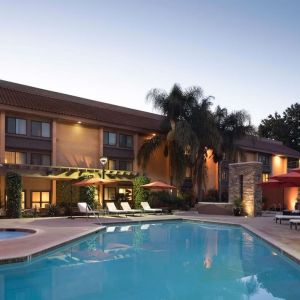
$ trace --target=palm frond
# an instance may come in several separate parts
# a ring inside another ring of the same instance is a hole
[[[160,147],[165,139],[164,136],[160,135],[156,135],[149,139],[145,140],[141,147],[140,148],[137,157],[138,161],[138,165],[142,167],[142,169],[145,169],[147,164],[148,163],[150,159],[152,154]]]

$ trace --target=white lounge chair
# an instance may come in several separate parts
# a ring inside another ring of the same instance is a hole
[[[156,208],[151,208],[148,202],[141,202],[141,206],[142,206],[144,212],[149,213],[162,213],[162,209]]]
[[[108,211],[109,214],[114,214],[116,215],[125,214],[126,217],[126,214],[131,213],[126,210],[123,210],[117,209],[114,203],[112,202],[107,202],[106,204]]]
[[[92,210],[90,206],[85,202],[79,202],[77,205],[80,213],[85,214],[88,218],[88,216],[92,215],[98,218],[99,218],[100,211],[96,210]]]
[[[128,226],[121,226],[120,228],[120,232],[126,232],[130,231],[131,226],[130,225]]]
[[[115,232],[116,228],[116,226],[109,226],[106,228],[106,232],[108,233],[112,233]]]
[[[276,224],[279,219],[279,223],[282,224],[280,223],[284,220],[288,221],[292,219],[299,219],[300,221],[300,216],[294,215],[275,215],[274,220],[275,218]]]
[[[138,209],[132,209],[129,204],[128,202],[121,202],[121,205],[122,209],[131,213],[134,215],[136,213],[137,213],[141,214],[142,212],[142,210]]]
[[[291,230],[293,225],[294,225],[296,230],[297,230],[298,225],[300,225],[300,219],[296,219],[292,218],[294,219],[290,219],[290,228]]]
[[[150,224],[145,224],[141,225],[141,228],[139,229],[144,230],[148,230],[150,228]]]

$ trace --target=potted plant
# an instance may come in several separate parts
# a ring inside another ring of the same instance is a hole
[[[243,205],[243,200],[241,198],[237,198],[234,200],[234,204],[233,211],[234,216],[240,216],[242,215]]]

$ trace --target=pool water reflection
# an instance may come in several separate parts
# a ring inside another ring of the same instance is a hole
[[[300,269],[298,265],[284,257],[259,239],[238,227],[187,222],[167,222],[153,224],[114,226],[108,227],[106,232],[97,234],[28,263],[0,267],[0,299],[129,299],[285,299],[300,299]]]

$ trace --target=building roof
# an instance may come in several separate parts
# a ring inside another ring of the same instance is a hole
[[[54,114],[61,116],[68,116],[76,118],[82,118],[108,124],[130,127],[134,129],[139,129],[142,131],[158,131],[163,117],[160,115],[141,111],[119,106],[87,99],[74,96],[28,86],[2,80],[0,80],[0,104],[15,107]]]
[[[276,155],[282,155],[293,158],[300,158],[300,154],[299,152],[284,145],[283,144],[282,142],[270,139],[252,136],[250,136],[237,141],[236,144],[237,146],[242,149],[252,151],[264,153]]]

